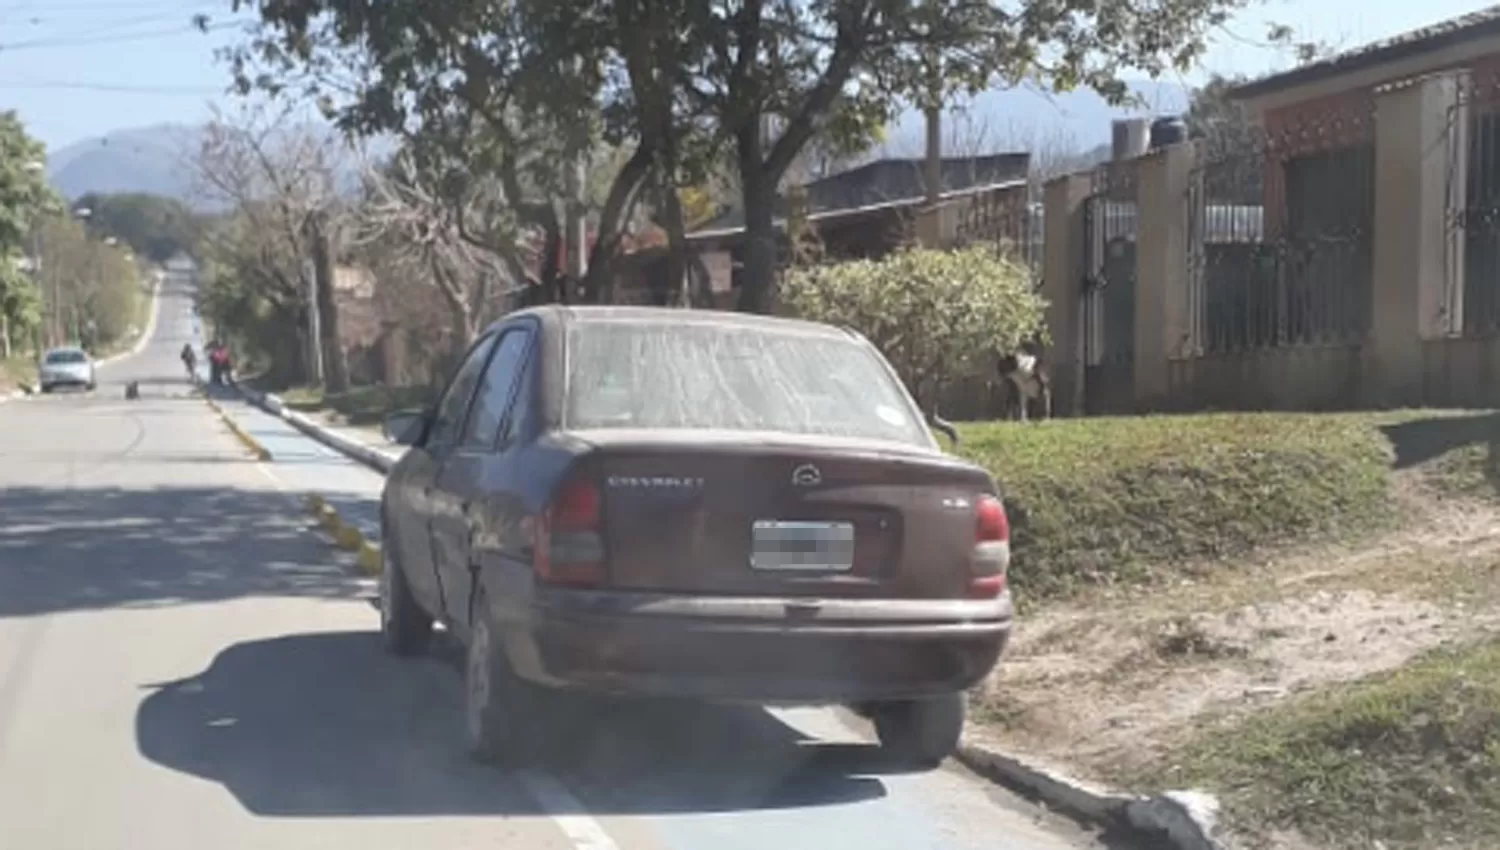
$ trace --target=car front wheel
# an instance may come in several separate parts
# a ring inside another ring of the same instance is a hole
[[[430,641],[434,621],[420,605],[412,592],[400,563],[394,556],[395,546],[387,544],[380,576],[380,606],[382,639],[387,650],[398,655],[414,655],[425,651]]]
[[[878,704],[869,709],[881,745],[887,753],[904,764],[923,769],[935,767],[957,750],[965,722],[966,704],[964,694],[956,693],[933,698]]]

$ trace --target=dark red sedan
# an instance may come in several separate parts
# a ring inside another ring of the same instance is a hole
[[[400,653],[421,651],[439,620],[467,647],[466,732],[476,753],[504,757],[537,739],[536,713],[572,692],[687,697],[772,704],[846,704],[872,719],[883,746],[911,764],[935,765],[955,749],[964,723],[964,691],[988,675],[1005,647],[1011,621],[1008,519],[987,471],[942,452],[917,407],[881,353],[858,334],[828,325],[732,313],[645,308],[550,306],[512,313],[491,327],[474,344],[432,411],[392,415],[386,433],[411,448],[390,474],[383,496],[382,629],[389,648]]]

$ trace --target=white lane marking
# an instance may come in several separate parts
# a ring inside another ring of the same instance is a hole
[[[547,816],[555,822],[577,850],[618,850],[618,846],[597,821],[586,813],[586,807],[559,781],[549,775],[527,770],[517,771],[517,777],[537,801]]]

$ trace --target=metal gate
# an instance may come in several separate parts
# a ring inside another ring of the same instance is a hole
[[[1125,413],[1132,408],[1136,294],[1137,216],[1133,162],[1108,164],[1095,173],[1094,193],[1084,203],[1085,258],[1084,305],[1084,408],[1086,414]]]

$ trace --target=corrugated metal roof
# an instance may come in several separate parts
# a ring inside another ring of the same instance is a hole
[[[804,185],[809,214],[837,213],[871,208],[882,205],[901,205],[925,198],[925,184],[922,158],[882,158]],[[1030,172],[1030,152],[1012,152],[966,157],[946,157],[942,159],[941,177],[944,194],[1024,181]],[[702,225],[694,234],[735,232],[744,228],[744,212],[735,206]],[[787,200],[778,197],[777,217],[786,217]]]
[[[1271,93],[1295,86],[1331,78],[1500,33],[1500,4],[1384,39],[1326,59],[1306,64],[1289,71],[1268,75],[1232,89],[1229,95],[1237,100]]]

